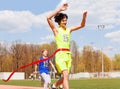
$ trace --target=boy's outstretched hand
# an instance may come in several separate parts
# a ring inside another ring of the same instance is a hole
[[[83,18],[86,18],[87,14],[87,11],[83,13]]]
[[[62,4],[62,6],[60,8],[61,11],[63,11],[67,9],[68,5],[69,4],[66,3]]]

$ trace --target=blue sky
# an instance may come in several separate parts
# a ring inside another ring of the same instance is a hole
[[[68,8],[64,13],[67,13],[69,17],[68,22],[68,27],[74,26],[80,23],[81,21],[83,12],[86,11],[88,12],[87,22],[86,23],[86,27],[82,29],[75,32],[71,33],[71,40],[75,40],[78,46],[80,51],[82,50],[83,46],[88,45],[92,45],[96,50],[102,48],[102,49],[109,57],[113,57],[114,54],[119,53],[120,53],[120,26],[120,0],[71,0],[67,0],[69,7]],[[26,43],[32,43],[39,44],[48,42],[48,43],[54,40],[52,31],[51,30],[48,25],[46,20],[46,16],[53,10],[57,7],[58,7],[60,3],[66,1],[66,0],[0,0],[0,42],[2,43],[6,42],[11,43],[17,40],[19,40]],[[99,25],[104,25],[105,27],[103,28]],[[98,25],[100,26],[98,29]]]

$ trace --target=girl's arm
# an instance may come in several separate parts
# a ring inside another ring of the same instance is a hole
[[[78,30],[84,27],[86,22],[87,12],[84,12],[83,14],[83,18],[81,24],[80,24],[77,26],[70,28],[70,32],[77,30]]]
[[[61,12],[62,11],[66,10],[68,6],[68,4],[64,4],[57,9],[47,16],[47,21],[55,36],[57,31],[57,30],[52,20],[52,19],[56,14]]]

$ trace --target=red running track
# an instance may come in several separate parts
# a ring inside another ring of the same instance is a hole
[[[33,87],[23,86],[19,86],[7,85],[0,85],[0,89],[44,89],[41,87]]]

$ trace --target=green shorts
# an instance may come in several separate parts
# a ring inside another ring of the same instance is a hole
[[[70,71],[72,59],[71,58],[71,53],[70,52],[66,52],[60,51],[62,52],[58,52],[55,57],[56,66],[59,73],[63,72],[62,71],[67,69],[69,73]]]

